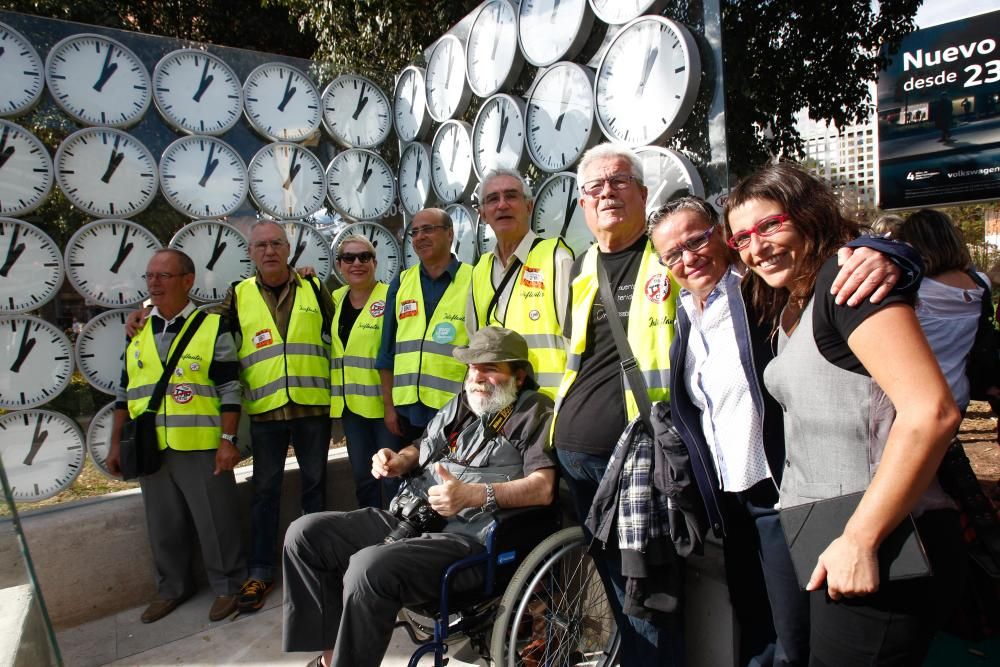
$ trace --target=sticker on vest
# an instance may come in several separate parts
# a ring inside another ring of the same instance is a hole
[[[183,369],[179,366],[174,369],[174,374],[178,377],[182,377],[184,373]]]
[[[530,311],[529,311],[528,315],[529,319],[533,321],[537,321],[540,317],[540,313],[538,310],[534,309]]]
[[[370,316],[374,318],[378,318],[383,316],[385,309],[385,301],[382,300],[372,303],[369,309]]]
[[[401,319],[418,315],[419,310],[417,301],[413,300],[405,300],[400,303],[399,313],[398,318]]]
[[[432,340],[439,344],[445,344],[450,343],[455,340],[457,333],[456,327],[449,322],[443,322],[436,325],[432,333]]]
[[[194,392],[190,385],[186,384],[179,384],[174,387],[172,394],[174,401],[180,404],[185,404],[191,401],[194,395]]]
[[[521,282],[524,286],[532,288],[544,289],[544,276],[542,270],[537,268],[533,268],[525,266]]]
[[[197,362],[192,362],[189,367],[191,371],[195,372],[199,370],[200,370],[200,364]]]
[[[273,341],[272,335],[270,329],[264,329],[256,333],[252,339],[253,343],[257,349],[271,345]]]
[[[658,274],[651,277],[645,284],[644,291],[647,298],[650,302],[657,304],[663,303],[669,296],[671,291],[671,287],[669,279],[666,274]]]

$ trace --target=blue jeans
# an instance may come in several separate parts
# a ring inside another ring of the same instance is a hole
[[[251,547],[248,561],[249,577],[268,582],[273,580],[277,560],[280,499],[282,482],[288,445],[292,444],[300,470],[302,514],[308,514],[324,510],[327,462],[330,439],[330,418],[326,415],[281,421],[251,421],[251,434],[253,462],[253,494],[251,504]]]
[[[595,558],[595,563],[601,577],[621,635],[620,659],[622,667],[680,667],[684,664],[683,645],[683,631],[681,614],[662,615],[665,621],[659,624],[622,613],[625,591],[625,581],[621,573],[620,555],[616,546],[603,552],[604,558]],[[608,462],[608,457],[556,449],[561,470],[573,496],[574,506],[581,524],[585,521]],[[590,541],[592,536],[584,525],[585,538]]]
[[[357,415],[345,407],[342,418],[342,424],[347,443],[348,454],[353,476],[358,507],[385,508],[400,486],[401,480],[397,478],[376,479],[371,475],[372,458],[377,451],[386,447],[398,452],[403,442],[401,438],[391,433],[386,426],[383,418],[367,418]]]

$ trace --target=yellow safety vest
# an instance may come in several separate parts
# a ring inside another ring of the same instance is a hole
[[[221,432],[221,400],[214,384],[209,377],[209,369],[213,359],[220,320],[219,315],[207,315],[186,347],[176,368],[181,372],[171,376],[155,419],[160,450],[168,448],[181,451],[210,450],[218,448]],[[146,410],[155,387],[162,376],[164,368],[156,347],[152,326],[145,326],[130,343],[126,351],[126,365],[128,380],[126,395],[129,414],[134,419]],[[167,359],[193,318],[189,315],[167,354]]]
[[[648,240],[637,275],[630,307],[627,335],[631,347],[648,388],[648,395],[651,401],[669,401],[669,349],[673,339],[677,294],[679,287],[664,267],[660,265],[651,244]],[[555,433],[555,423],[562,403],[576,378],[586,346],[587,323],[599,288],[596,270],[598,247],[594,244],[585,254],[580,273],[571,284],[572,301],[571,314],[573,325],[568,349],[567,370],[560,385],[556,400],[551,433]],[[630,421],[639,413],[631,389],[625,389],[624,396],[627,417]],[[609,315],[616,312],[614,306],[605,307]]]
[[[569,250],[560,238],[539,240],[534,244],[516,277],[503,322],[497,318],[496,308],[488,309],[496,293],[491,279],[495,254],[491,252],[481,257],[473,272],[473,299],[478,325],[482,327],[492,325],[503,326],[518,332],[524,337],[529,347],[529,357],[542,393],[554,398],[566,369],[566,343],[558,318],[554,285],[556,274],[555,257],[557,248],[561,245]]]
[[[248,414],[255,415],[279,408],[291,401],[300,405],[330,405],[330,375],[329,346],[323,339],[323,318],[316,295],[305,279],[296,276],[297,285],[286,337],[282,338],[254,277],[242,281],[234,288],[242,336],[238,354],[244,391],[244,406]]]
[[[420,282],[420,265],[413,266],[402,273],[395,303],[397,328],[395,345],[393,399],[394,405],[407,405],[419,402],[438,410],[462,389],[467,367],[451,355],[456,346],[468,345],[468,337],[465,325],[465,307],[471,283],[472,267],[462,263],[457,273],[432,314],[426,314]]]
[[[388,285],[377,282],[367,302],[357,318],[348,337],[346,349],[338,335],[339,321],[343,311],[342,304],[348,297],[349,287],[344,285],[332,294],[336,312],[331,326],[332,350],[330,365],[331,377],[331,417],[341,418],[345,405],[354,413],[365,418],[384,418],[384,405],[381,393],[380,376],[375,367],[375,361],[380,345]]]

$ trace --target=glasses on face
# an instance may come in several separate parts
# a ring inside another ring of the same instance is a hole
[[[168,281],[176,277],[180,277],[186,275],[186,273],[155,272],[154,272],[150,273],[145,273],[141,276],[146,282],[151,282],[155,279],[162,281]]]
[[[507,190],[502,192],[496,192],[486,195],[483,201],[483,206],[492,207],[499,205],[504,200],[512,202],[522,201],[525,198],[523,193],[517,190]]]
[[[615,191],[621,191],[628,187],[631,182],[636,180],[635,176],[624,174],[617,174],[609,177],[590,180],[584,183],[580,188],[581,192],[586,195],[592,197],[596,197],[601,194],[604,190],[606,182]]]
[[[713,225],[704,232],[684,241],[671,251],[659,257],[659,261],[661,265],[669,268],[682,260],[684,251],[695,252],[704,248],[708,243],[717,226]]]
[[[374,254],[368,251],[358,253],[344,252],[337,256],[338,261],[347,264],[352,264],[359,260],[361,264],[368,264],[375,258]]]
[[[768,237],[778,232],[786,221],[790,220],[790,216],[786,214],[779,214],[766,217],[760,220],[749,229],[735,233],[725,241],[730,248],[737,250],[744,250],[750,245],[752,236],[755,234],[762,237]]]
[[[251,248],[256,251],[262,251],[270,248],[276,250],[288,244],[286,240],[277,239],[273,240],[258,241],[251,244]]]
[[[440,225],[426,225],[419,227],[410,229],[408,233],[411,238],[414,238],[422,234],[430,234],[436,230],[443,230],[449,227],[446,225],[442,224]]]

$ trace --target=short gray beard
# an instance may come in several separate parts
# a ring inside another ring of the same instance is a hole
[[[495,414],[516,400],[518,392],[517,380],[516,376],[512,376],[504,384],[494,386],[488,383],[476,383],[467,377],[465,383],[465,391],[467,400],[475,416],[482,416],[486,414]],[[473,390],[485,389],[492,392],[488,396],[482,397]]]

